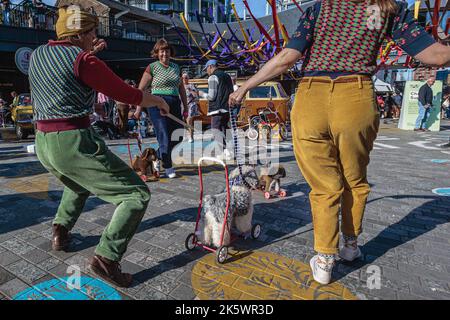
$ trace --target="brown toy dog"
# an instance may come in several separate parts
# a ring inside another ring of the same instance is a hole
[[[132,162],[132,167],[135,172],[141,177],[145,176],[147,181],[157,181],[158,177],[157,173],[154,168],[153,162],[157,160],[157,156],[156,151],[152,148],[147,148],[142,152],[142,156],[135,156]]]
[[[262,168],[260,176],[259,183],[261,189],[267,192],[274,191],[279,192],[281,189],[280,179],[286,177],[286,172],[284,167],[280,165],[275,166],[271,165],[271,166],[266,168]]]

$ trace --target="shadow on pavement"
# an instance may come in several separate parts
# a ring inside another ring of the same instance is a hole
[[[53,220],[55,216],[58,206],[62,196],[62,191],[47,191],[45,192],[19,193],[4,195],[0,195],[0,207],[7,208],[9,209],[5,211],[0,211],[0,234],[6,233],[24,228],[30,227],[37,224]],[[88,211],[93,209],[104,202],[102,202],[96,198],[89,198],[83,211]],[[49,202],[52,202],[52,207],[45,204]]]
[[[25,150],[25,147],[23,146],[18,146],[16,147],[0,147],[0,152],[14,151]]]
[[[347,274],[371,264],[384,255],[389,251],[433,230],[440,225],[450,222],[450,211],[445,212],[444,209],[438,211],[435,206],[438,205],[443,208],[450,208],[450,198],[435,196],[400,195],[378,198],[368,202],[372,202],[386,198],[397,199],[427,199],[429,201],[414,209],[398,222],[390,225],[369,241],[360,247],[363,254],[363,259],[357,260],[353,262],[347,262],[343,261],[339,262],[347,266],[346,272],[336,275],[333,279],[337,281]],[[400,235],[400,240],[393,239],[393,235]]]
[[[0,164],[0,177],[11,178],[17,178],[28,177],[46,173],[48,172],[42,165],[39,161],[30,161],[28,162],[10,163],[6,164],[4,163]]]
[[[7,153],[5,152],[0,153],[0,161],[3,160],[10,160],[14,159],[30,157],[35,155],[28,154],[26,151],[11,151]]]

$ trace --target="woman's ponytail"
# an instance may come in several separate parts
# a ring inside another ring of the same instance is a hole
[[[396,1],[392,0],[372,0],[372,3],[378,5],[381,11],[382,12],[388,15],[391,15],[396,13],[397,7]]]

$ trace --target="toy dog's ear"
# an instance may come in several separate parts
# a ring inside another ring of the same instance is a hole
[[[146,148],[142,154],[142,159],[144,160],[148,160],[148,158],[149,158],[151,154],[151,151],[148,147],[147,150]]]
[[[152,148],[150,148],[150,158],[152,161],[156,161],[157,159],[157,157],[156,150]]]
[[[280,173],[283,179],[284,178],[286,177],[286,171],[284,167],[280,165],[279,170]]]

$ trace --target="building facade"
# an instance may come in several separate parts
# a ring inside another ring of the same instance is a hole
[[[231,0],[117,0],[120,2],[142,9],[163,14],[168,14],[170,15],[174,14],[185,13],[185,16],[188,21],[196,21],[196,12],[198,11],[203,22],[208,22],[212,21],[221,22],[225,22],[229,16]]]

